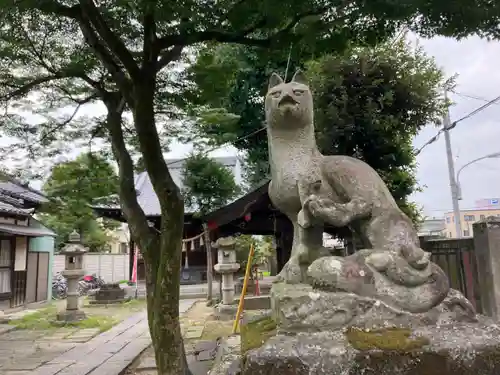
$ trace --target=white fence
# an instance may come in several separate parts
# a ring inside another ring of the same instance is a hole
[[[84,268],[86,274],[95,274],[103,278],[107,282],[117,282],[129,279],[129,255],[127,254],[88,253],[84,254]],[[53,275],[64,270],[65,255],[55,255],[52,270]]]

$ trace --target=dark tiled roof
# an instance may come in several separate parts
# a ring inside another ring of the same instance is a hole
[[[270,180],[265,180],[264,182],[256,186],[253,190],[229,203],[225,206],[220,208],[205,215],[204,214],[203,220],[208,222],[222,218],[224,216],[231,217],[225,222],[221,222],[217,224],[222,225],[239,217],[242,217],[249,212],[247,211],[252,209],[252,204],[257,203],[258,198],[268,194]],[[234,216],[235,211],[239,213],[238,216]]]
[[[44,237],[46,236],[55,237],[58,235],[50,229],[43,227],[21,226],[22,225],[8,224],[0,223],[0,232],[8,233],[10,234],[23,236],[34,237]]]
[[[14,215],[26,216],[30,216],[33,213],[34,209],[26,209],[18,208],[14,206],[4,202],[0,201],[0,212],[3,213]]]
[[[151,217],[161,216],[160,204],[152,185],[151,181],[147,172],[141,172],[135,176],[135,189],[137,192],[137,199],[146,216]],[[179,188],[183,188],[182,179],[182,175],[185,159],[168,159],[166,161],[172,178]],[[234,156],[228,157],[217,157],[213,159],[227,167],[232,167],[237,165],[238,158]],[[101,209],[120,210],[121,208],[118,203],[112,203],[108,204],[97,204],[92,207],[97,210]],[[186,208],[186,213],[192,213],[193,209]]]
[[[150,217],[153,216],[161,216],[160,205],[156,194],[154,190],[148,174],[147,172],[141,172],[135,176],[135,180],[134,182],[137,195],[137,199],[146,216]],[[92,207],[96,209],[122,210],[116,196],[110,196],[102,200],[106,201],[109,197],[109,203],[98,203],[98,199]]]
[[[39,204],[48,202],[48,199],[40,192],[34,189],[24,185],[14,179],[4,175],[0,175],[0,192],[6,195],[9,195],[15,198],[19,198],[30,202],[31,203]]]

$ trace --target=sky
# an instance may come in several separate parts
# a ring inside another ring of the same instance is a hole
[[[422,39],[411,35],[407,38],[413,43],[417,43],[424,48],[427,54],[434,57],[438,66],[444,70],[446,77],[457,75],[455,91],[461,95],[450,93],[450,98],[454,103],[450,110],[451,121],[457,120],[492,99],[500,95],[500,69],[494,68],[500,61],[500,42],[488,42],[475,37],[460,41],[449,38]],[[446,211],[452,211],[452,206],[447,159],[444,138],[442,134],[437,141],[424,148],[417,158],[418,166],[417,177],[424,192],[414,194],[411,199],[423,207],[424,215],[431,217],[442,217]],[[459,123],[450,133],[456,173],[461,166],[474,159],[500,151],[500,100],[498,105],[493,105],[473,117]],[[474,208],[478,200],[489,198],[500,198],[500,158],[480,161],[471,165],[463,170],[460,175],[462,191],[461,209]],[[414,147],[419,148],[438,132],[439,128],[430,123],[414,140]],[[190,145],[173,144],[169,157],[182,157],[190,151]],[[235,154],[235,150],[229,147],[215,151],[215,155]],[[467,96],[482,98],[483,100],[468,98]]]
[[[451,121],[457,120],[487,102],[466,97],[470,96],[490,100],[500,95],[500,69],[494,68],[500,60],[500,42],[488,42],[475,37],[460,41],[440,37],[427,40],[422,39],[418,41],[428,55],[433,56],[448,77],[458,73],[455,90],[457,94],[449,94],[454,103],[450,110]],[[455,171],[472,160],[490,154],[500,152],[500,102],[472,117],[460,123],[450,132]],[[442,217],[444,212],[451,210],[452,206],[448,169],[444,137],[442,134],[437,141],[424,148],[417,157],[418,167],[417,177],[419,182],[423,187],[423,192],[415,194],[412,199],[423,207],[425,215],[432,217]],[[500,158],[480,161],[464,168],[460,174],[460,182],[463,198],[460,202],[460,209],[474,208],[477,200],[500,197]],[[430,124],[414,139],[414,147],[419,148],[437,133],[438,129]]]
[[[457,75],[455,93],[451,93],[450,97],[454,103],[450,110],[451,121],[457,120],[500,94],[500,69],[494,68],[500,60],[500,42],[488,42],[475,37],[460,41],[440,37],[427,40],[410,35],[409,40],[422,46],[427,54],[434,57],[438,66],[444,70],[446,77]],[[422,207],[425,215],[429,217],[442,217],[445,212],[450,211],[452,206],[445,144],[443,134],[437,141],[425,147],[417,158],[418,165],[417,178],[423,190],[410,198]],[[451,140],[455,166],[455,171],[471,160],[500,151],[500,100],[499,104],[493,105],[480,113],[458,124],[451,132]],[[460,201],[461,209],[473,208],[477,200],[489,198],[500,198],[500,158],[483,160],[467,167],[461,173],[460,178],[463,200]],[[418,149],[439,131],[435,125],[430,124],[420,132],[414,140],[414,146]],[[173,143],[166,158],[177,158],[186,156],[192,150],[190,145]],[[211,153],[212,156],[235,155],[237,151],[231,147],[224,147]],[[102,112],[102,109],[92,108],[84,112]],[[33,187],[40,188],[41,182],[34,182]]]

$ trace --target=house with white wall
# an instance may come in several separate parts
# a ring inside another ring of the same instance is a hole
[[[55,233],[45,227],[32,216],[43,203],[49,200],[41,193],[4,174],[0,174],[0,312],[38,302],[45,302],[51,299],[51,270],[53,259]]]
[[[207,260],[205,246],[199,238],[195,241],[191,241],[189,246],[183,247],[183,254],[182,265],[183,269],[181,283],[191,284],[206,281],[206,268]],[[159,230],[160,226],[161,211],[159,202],[147,172],[142,172],[136,174],[134,183],[138,202],[150,222]],[[203,232],[202,223],[200,219],[195,217],[193,208],[186,207],[185,211],[184,230],[184,238],[191,238]],[[236,183],[240,185],[243,183],[242,163],[237,156],[228,156],[224,157],[214,157],[213,159],[230,170],[234,176]],[[99,216],[122,221],[126,221],[117,202],[116,204],[109,204],[97,205],[93,207],[96,212]],[[166,161],[171,175],[174,181],[181,190],[183,187],[183,174],[185,163],[185,159],[167,159]],[[144,263],[139,251],[138,264],[138,279],[141,280],[145,278],[145,272]],[[131,277],[134,251],[129,251],[129,277]],[[130,249],[135,249],[135,245],[130,241]],[[215,257],[212,263],[216,263]]]

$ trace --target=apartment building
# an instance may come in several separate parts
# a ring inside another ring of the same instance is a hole
[[[500,206],[496,207],[492,206],[491,207],[477,208],[462,210],[460,212],[460,218],[462,233],[462,237],[469,237],[473,236],[473,229],[472,225],[476,222],[484,219],[490,216],[496,216],[500,217]],[[446,237],[451,238],[456,238],[457,236],[455,225],[455,216],[452,211],[445,213],[445,233]]]

